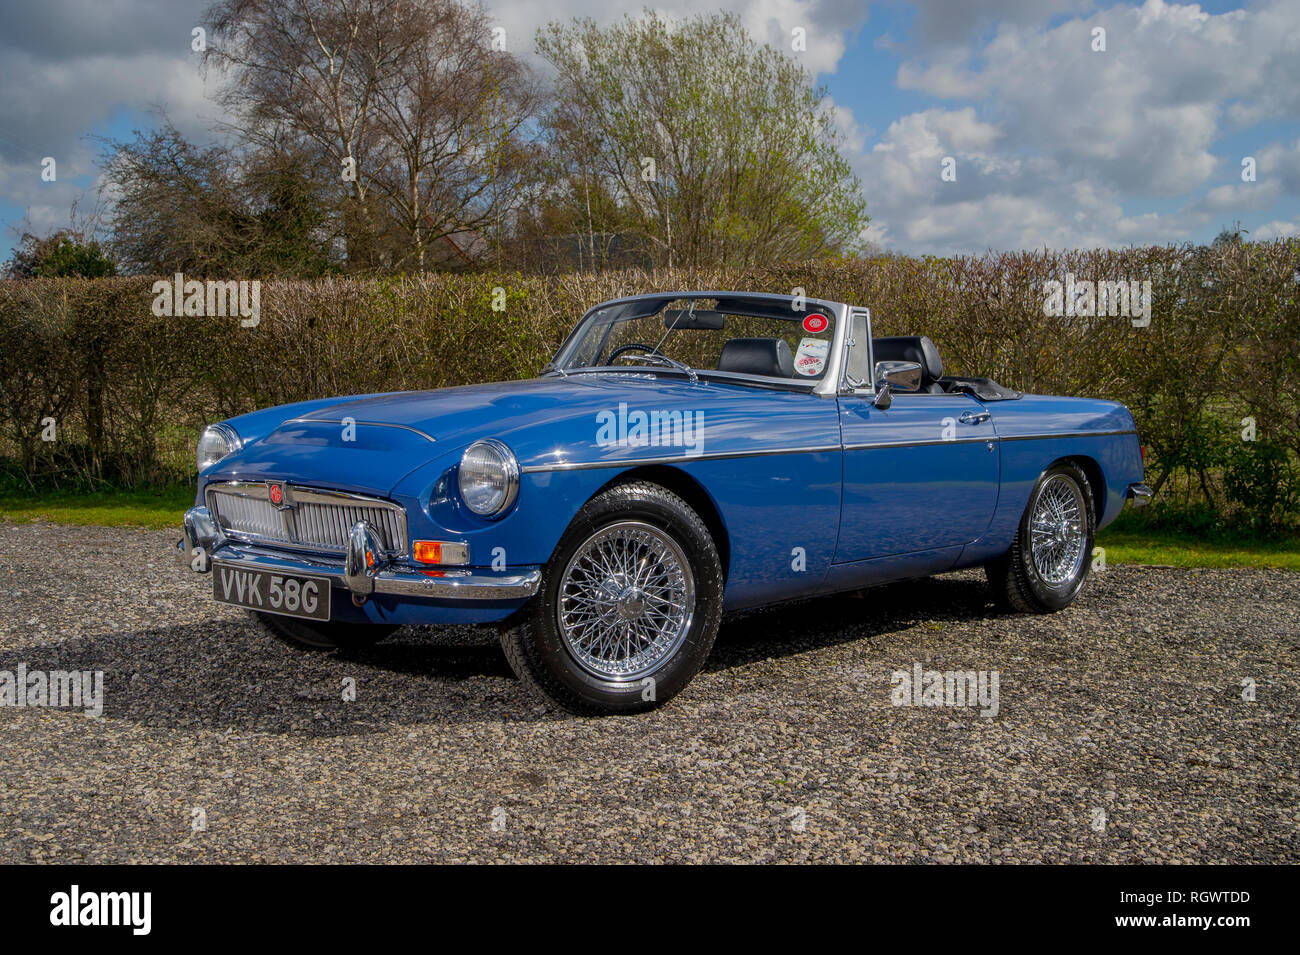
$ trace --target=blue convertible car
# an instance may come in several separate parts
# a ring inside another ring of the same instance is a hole
[[[305,648],[366,645],[404,624],[494,624],[520,680],[554,703],[577,713],[634,712],[666,702],[690,681],[710,652],[723,612],[981,565],[1000,603],[1021,613],[1058,611],[1076,598],[1090,570],[1094,533],[1116,517],[1130,497],[1140,506],[1149,495],[1134,421],[1127,408],[1111,401],[1018,394],[987,379],[946,376],[936,346],[926,337],[872,337],[868,308],[799,297],[714,291],[642,295],[603,303],[587,312],[538,379],[311,401],[255,412],[207,427],[198,442],[198,501],[186,515],[177,557],[185,567],[211,575],[215,599],[248,609],[271,633]]]

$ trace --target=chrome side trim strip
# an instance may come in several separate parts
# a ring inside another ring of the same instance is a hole
[[[400,424],[385,422],[355,420],[354,424],[361,425],[399,429],[411,432],[423,438],[431,443],[436,443],[436,439],[422,430],[409,426]],[[283,421],[280,426],[297,423],[319,423],[343,425],[343,419],[307,418],[300,417]]]
[[[588,462],[573,462],[550,465],[530,465],[521,468],[521,473],[532,473],[656,465],[661,464],[688,463],[696,461],[794,454],[807,454],[836,452],[841,450],[839,445],[813,447],[769,449],[729,452],[719,452],[691,455],[682,454],[662,457]]]
[[[1119,430],[1115,431],[1093,431],[1065,432],[1048,434],[1005,436],[997,435],[971,436],[959,438],[904,442],[887,442],[846,445],[845,450],[864,450],[884,448],[911,447],[963,443],[978,443],[1035,440],[1046,440],[1066,438],[1123,435],[1128,434],[1136,434],[1136,430]]]
[[[947,445],[965,443],[985,443],[997,441],[997,435],[980,436],[945,439],[929,439],[921,441],[886,442],[845,445],[844,450],[849,451],[912,447],[921,447],[937,445]]]
[[[824,446],[707,453],[698,455],[678,455],[639,459],[626,459],[591,462],[573,462],[551,465],[538,464],[521,467],[521,474],[686,463],[702,460],[715,460],[763,456],[826,453],[838,451],[852,451],[965,443],[978,443],[1124,435],[1138,433],[1131,430],[1065,432],[1050,434],[1003,436],[994,434],[947,439],[903,442],[887,442]]]
[[[1131,429],[1123,430],[1062,432],[1049,434],[1021,435],[1001,436],[1000,441],[1006,441],[1042,440],[1064,438],[1112,436],[1119,435],[1137,434],[1137,430]]]

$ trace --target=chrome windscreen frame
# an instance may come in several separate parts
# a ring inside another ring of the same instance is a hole
[[[834,317],[835,325],[825,373],[809,389],[807,383],[801,383],[811,394],[833,397],[840,393],[843,380],[845,347],[849,334],[847,326],[851,312],[850,305],[821,299],[805,297],[799,300],[802,311],[814,310],[828,312]],[[712,290],[713,291],[648,293],[605,301],[588,309],[574,326],[553,357],[551,365],[562,365],[580,329],[592,314],[613,306],[652,300],[671,299],[694,300],[724,297],[741,297],[762,301],[792,304],[797,300],[795,296],[764,293]],[[626,368],[598,367],[567,370],[567,374],[584,373],[616,373],[673,371],[659,366],[630,366]],[[764,376],[727,373],[719,379],[768,384],[783,382],[788,384],[791,380]],[[713,376],[718,373],[708,369],[694,369],[701,375]]]

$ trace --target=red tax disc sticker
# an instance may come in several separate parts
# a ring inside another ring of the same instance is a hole
[[[829,322],[826,316],[819,314],[810,314],[802,321],[802,326],[805,331],[811,334],[818,334],[825,331],[828,326]]]

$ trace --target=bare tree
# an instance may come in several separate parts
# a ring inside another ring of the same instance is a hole
[[[530,154],[520,131],[537,107],[539,96],[528,69],[507,51],[491,49],[492,26],[483,10],[451,0],[221,0],[209,13],[215,33],[208,60],[230,75],[220,99],[240,119],[249,138],[294,134],[315,145],[344,188],[343,227],[350,267],[399,266],[427,267],[429,246],[445,237],[487,229],[515,202],[516,190],[499,188],[526,171]],[[385,235],[396,229],[401,239]]]

